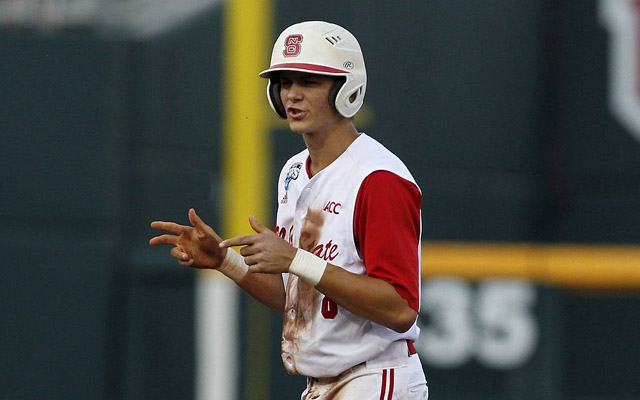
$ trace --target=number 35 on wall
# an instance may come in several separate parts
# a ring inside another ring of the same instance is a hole
[[[439,278],[423,282],[421,301],[421,334],[416,344],[422,361],[432,366],[443,368],[454,368],[461,367],[472,359],[489,368],[502,369],[511,369],[519,367],[528,361],[535,352],[539,337],[539,328],[533,310],[537,299],[535,287],[531,283],[517,280],[487,280],[474,285],[465,280],[454,278]]]

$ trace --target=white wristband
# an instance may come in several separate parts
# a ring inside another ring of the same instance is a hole
[[[239,281],[247,274],[249,267],[244,261],[244,257],[232,248],[227,248],[227,252],[225,258],[217,270],[224,274],[235,282]]]
[[[328,264],[320,258],[309,252],[302,249],[298,249],[289,267],[289,272],[296,275],[314,287],[319,283]]]

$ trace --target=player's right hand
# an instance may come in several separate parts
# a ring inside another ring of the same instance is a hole
[[[220,248],[219,244],[222,240],[211,227],[204,223],[192,207],[188,214],[191,226],[180,225],[172,222],[157,221],[151,222],[151,228],[169,232],[172,234],[165,234],[151,238],[149,244],[153,246],[158,245],[171,245],[175,246],[171,250],[171,255],[178,260],[181,265],[190,266],[196,268],[203,268],[214,269],[220,266],[226,255],[227,248]]]

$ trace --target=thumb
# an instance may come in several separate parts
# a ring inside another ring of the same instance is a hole
[[[270,229],[266,227],[262,224],[252,215],[249,216],[249,221],[252,228],[256,233],[260,233],[268,231],[270,231]]]
[[[204,223],[196,213],[194,208],[191,208],[188,214],[189,220],[193,226],[197,228],[201,228],[205,225]]]

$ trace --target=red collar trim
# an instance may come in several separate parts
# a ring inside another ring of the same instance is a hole
[[[311,161],[310,156],[308,156],[305,164],[305,168],[309,179],[313,178],[312,177],[312,174],[310,170],[310,165]]]

